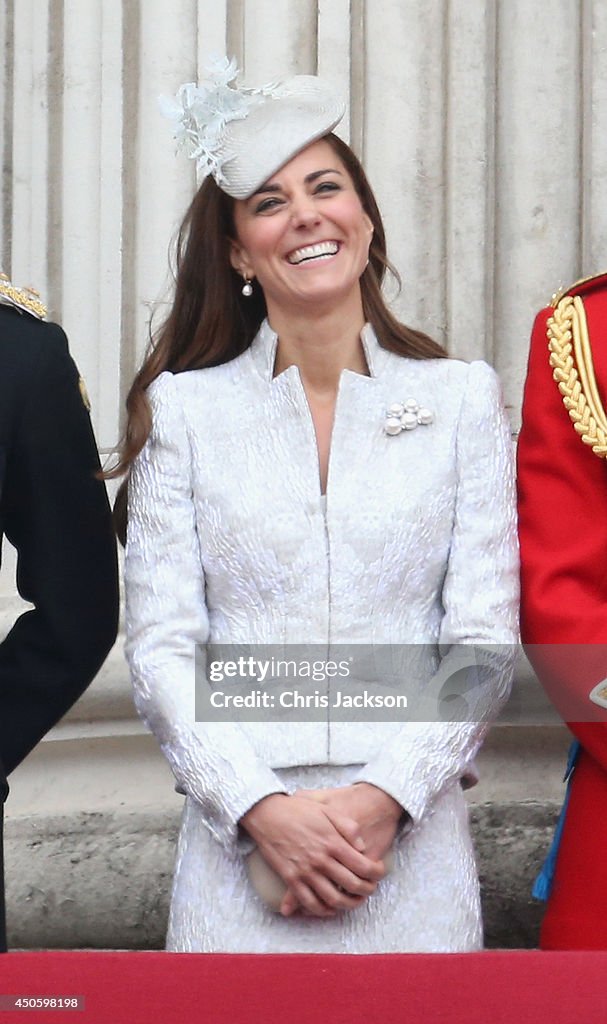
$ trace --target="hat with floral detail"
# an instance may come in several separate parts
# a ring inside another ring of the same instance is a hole
[[[316,76],[298,75],[253,89],[232,85],[238,74],[236,61],[217,57],[207,68],[207,76],[201,84],[189,83],[182,85],[174,99],[160,97],[161,110],[173,123],[178,149],[183,149],[189,157],[196,160],[199,172],[204,176],[211,174],[220,188],[232,198],[247,199],[281,167],[309,144],[329,133],[343,117],[346,105],[333,88]]]

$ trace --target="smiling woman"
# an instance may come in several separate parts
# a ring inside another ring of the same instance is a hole
[[[304,310],[306,315],[329,315],[359,322],[363,313],[360,279],[367,263],[373,225],[363,206],[350,175],[329,141],[322,139],[305,148],[247,200],[237,202],[234,211],[235,239],[232,246],[231,261],[234,268],[246,279],[256,279],[263,290],[269,319],[280,335],[279,325]]]
[[[460,783],[475,778],[472,761],[508,689],[507,670],[478,690],[482,711],[459,723],[333,721],[326,696],[330,676],[314,690],[327,717],[273,721],[195,721],[195,664],[205,694],[214,684],[194,653],[211,645],[275,645],[278,658],[324,660],[331,645],[392,645],[389,662],[422,692],[450,677],[450,658],[438,656],[458,644],[511,644],[516,640],[517,569],[510,439],[495,376],[488,366],[451,361],[432,339],[399,323],[384,303],[381,287],[388,264],[382,219],[363,170],[353,152],[332,132],[345,107],[321,80],[303,75],[258,91],[232,88],[235,67],[225,61],[202,88],[187,84],[167,107],[176,122],[176,137],[192,151],[206,177],[187,213],[179,236],[175,302],[128,394],[128,429],[118,472],[129,470],[129,514],[126,565],[128,653],[138,709],[159,739],[186,799],[177,857],[167,945],[173,950],[355,952],[477,949],[482,941],[477,880]],[[276,873],[279,914],[270,911],[254,886],[258,871]],[[342,680],[340,704],[353,704],[356,681]],[[401,652],[418,650],[414,675]],[[364,707],[376,707],[371,679]],[[221,681],[228,699],[232,679]]]

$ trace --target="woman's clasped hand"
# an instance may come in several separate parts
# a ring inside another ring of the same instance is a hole
[[[359,905],[364,898],[372,894],[384,873],[382,862],[372,860],[363,853],[364,843],[355,820],[304,796],[275,794],[264,799],[241,820],[269,864],[289,886],[280,910],[286,917],[300,908],[318,917],[328,917],[340,910],[350,910]]]
[[[364,784],[318,790],[300,790],[291,796],[275,794],[265,798],[241,819],[241,824],[252,837],[268,863],[288,885],[279,910],[286,917],[298,912],[319,917],[332,917],[339,911],[355,909],[375,891],[377,884],[387,873],[382,857],[391,847],[402,812],[400,805],[381,790]]]

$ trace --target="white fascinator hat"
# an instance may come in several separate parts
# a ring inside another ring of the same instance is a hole
[[[211,174],[220,188],[232,198],[247,199],[281,167],[308,145],[330,132],[343,117],[345,105],[333,88],[316,76],[299,75],[253,89],[232,85],[238,74],[236,61],[218,57],[208,65],[206,78],[200,84],[188,83],[182,85],[174,99],[160,97],[161,110],[173,123],[178,148],[195,160],[201,176]]]

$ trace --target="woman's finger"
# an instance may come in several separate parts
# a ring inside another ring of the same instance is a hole
[[[333,878],[319,873],[311,880],[310,884],[322,904],[334,912],[350,911],[357,908],[366,899],[366,895],[353,895],[334,883]]]
[[[378,882],[361,877],[344,866],[343,864],[336,860],[326,869],[326,877],[340,890],[351,896],[355,897],[366,898],[374,893],[377,888]]]
[[[339,845],[332,854],[351,871],[359,877],[373,881],[379,881],[384,877],[385,873],[382,862],[365,855],[366,844],[360,833],[359,826],[353,819],[332,810],[330,806],[325,806],[323,809],[342,839],[345,840],[345,845]]]
[[[288,888],[284,896],[279,909],[281,914],[286,917],[291,916],[300,908],[300,903],[292,888]]]
[[[305,915],[323,918],[330,918],[336,916],[337,911],[323,902],[312,888],[301,880],[293,881],[282,902],[279,912],[285,916],[291,916],[295,911],[291,909],[294,901],[288,896],[291,891]]]
[[[322,790],[298,790],[293,796],[314,801],[323,805],[323,809],[332,823],[343,837],[358,850],[363,852],[365,848],[365,842],[358,824],[355,819],[332,808],[329,795],[330,791]]]

